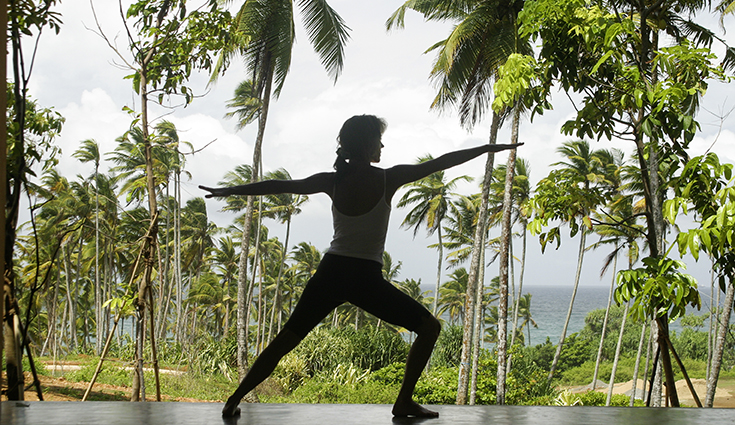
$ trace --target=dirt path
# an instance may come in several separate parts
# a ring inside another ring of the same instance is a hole
[[[41,384],[44,400],[49,401],[80,401],[86,391],[88,384],[87,382],[71,382],[62,377],[57,378],[40,374],[39,379]],[[89,397],[90,401],[130,401],[132,390],[126,386],[118,386],[96,383]],[[163,401],[193,402],[213,402],[208,400],[204,400],[182,397],[171,397],[166,395],[162,395]],[[34,385],[25,392],[25,399],[31,401],[35,401],[39,400]],[[32,377],[30,373],[26,373],[25,377],[26,387],[32,382]],[[155,392],[147,394],[146,400],[155,401]]]
[[[717,408],[735,408],[735,383],[726,382],[718,385],[713,406]],[[676,384],[677,393],[682,404],[689,406],[697,406],[694,398],[689,389],[685,380],[678,380]],[[702,379],[692,379],[692,383],[699,399],[703,404],[706,393],[706,380]],[[613,388],[613,394],[624,394],[632,390],[633,381],[631,381],[615,384]],[[590,390],[589,386],[573,388],[573,392],[584,392]],[[599,392],[607,393],[607,385],[603,383],[604,388],[595,388]],[[643,386],[643,381],[639,379],[635,387],[640,390]]]

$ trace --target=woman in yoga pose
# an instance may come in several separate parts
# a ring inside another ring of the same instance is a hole
[[[391,197],[402,185],[418,180],[431,174],[463,163],[485,153],[514,148],[519,145],[485,145],[449,153],[421,164],[399,165],[384,170],[370,165],[380,161],[382,147],[381,138],[387,124],[383,120],[371,115],[362,115],[349,118],[340,130],[335,172],[318,173],[301,180],[268,180],[244,185],[219,188],[199,187],[209,192],[207,198],[216,197],[276,194],[282,193],[305,194],[326,193],[332,200],[334,235],[330,247],[306,287],[292,314],[279,333],[258,357],[234,393],[227,401],[222,411],[224,417],[236,416],[240,411],[238,405],[243,397],[271,374],[281,358],[289,352],[336,307],[347,301],[383,320],[415,332],[417,336],[409,352],[402,385],[392,410],[393,416],[435,417],[439,414],[421,406],[412,399],[415,386],[430,356],[440,331],[440,323],[427,309],[382,278],[382,257],[389,218]]]

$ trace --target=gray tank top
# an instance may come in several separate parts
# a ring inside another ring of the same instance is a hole
[[[374,207],[366,213],[356,216],[349,216],[342,213],[332,204],[332,209],[334,234],[333,239],[327,252],[333,254],[376,261],[382,264],[382,259],[391,209],[390,205],[385,199],[385,173],[384,176],[384,189],[383,194]]]

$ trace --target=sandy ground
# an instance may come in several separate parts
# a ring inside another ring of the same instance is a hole
[[[718,386],[715,394],[714,407],[731,408],[735,408],[735,389],[730,385],[725,386]],[[697,405],[691,392],[688,387],[686,381],[682,379],[676,382],[677,393],[680,401],[683,405],[692,406]],[[702,403],[706,394],[706,380],[702,379],[692,379],[692,384],[697,395]],[[613,394],[624,394],[632,390],[633,382],[631,379],[630,381],[616,384],[613,387]],[[607,386],[604,382],[598,381],[598,386],[595,391],[607,393]],[[575,387],[572,392],[584,392],[589,390],[591,386]],[[639,390],[643,387],[644,381],[639,378],[635,386]]]

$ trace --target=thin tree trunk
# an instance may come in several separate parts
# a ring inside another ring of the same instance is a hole
[[[67,306],[68,312],[70,343],[69,341],[68,347],[70,351],[74,351],[76,348],[76,332],[75,327],[76,317],[74,297],[75,297],[71,280],[71,260],[66,245],[62,248],[64,256],[66,290]]]
[[[578,259],[573,290],[567,314],[560,338],[552,363],[548,377],[548,381],[550,382],[556,369],[561,353],[569,324],[580,279],[585,249],[586,237],[586,232],[582,229],[580,237],[580,243],[578,253]]]
[[[608,385],[608,390],[606,402],[606,406],[610,406],[615,381],[615,377],[620,356],[621,351],[624,332],[628,314],[630,303],[628,300],[625,307],[620,330],[616,347],[616,350],[612,368],[611,374]]]
[[[498,303],[498,328],[497,361],[496,404],[501,405],[505,404],[507,362],[507,319],[508,297],[509,270],[511,235],[512,189],[513,178],[515,170],[516,150],[516,148],[509,151],[506,170],[503,205],[499,272],[500,278],[500,291]],[[518,138],[518,128],[520,116],[520,106],[516,105],[514,109],[512,137],[511,143],[516,143]]]
[[[438,242],[438,260],[436,280],[434,294],[434,299],[432,313],[436,318],[437,315],[438,303],[440,283],[441,283],[442,270],[443,256],[443,244],[441,230],[441,221],[437,224]]]
[[[727,287],[723,308],[719,320],[719,327],[713,359],[712,369],[707,384],[707,392],[705,402],[705,407],[713,407],[714,400],[717,384],[722,363],[722,359],[727,335],[728,333],[731,313],[733,309],[733,303],[735,296],[735,285],[731,281]]]
[[[474,325],[472,343],[473,350],[472,357],[471,379],[470,386],[469,405],[474,405],[476,400],[478,372],[479,368],[480,346],[482,342],[483,334],[483,312],[485,307],[483,303],[484,289],[485,249],[482,250],[483,255],[481,261],[483,265],[480,270],[480,275],[477,280],[475,307],[473,315],[474,319]],[[485,245],[485,241],[483,241],[483,246]]]
[[[482,235],[486,232],[483,225],[487,219],[487,209],[490,183],[494,166],[494,153],[489,153],[486,161],[485,172],[482,188],[481,202],[478,220],[478,224],[476,228],[471,258],[471,264],[468,279],[467,292],[465,302],[465,316],[464,320],[461,358],[458,376],[458,391],[456,403],[461,405],[466,404],[467,400],[470,369],[469,364],[471,349],[472,320],[469,313],[473,310],[475,282],[479,274],[482,243]],[[496,145],[498,129],[500,124],[500,118],[494,111],[489,144]]]
[[[174,269],[176,290],[177,294],[176,297],[177,301],[176,310],[176,342],[183,342],[182,338],[183,334],[183,282],[181,268],[181,196],[180,173],[178,170],[175,179],[175,195],[174,234]]]
[[[642,329],[635,361],[634,371],[632,379],[632,385],[631,394],[629,406],[633,408],[636,397],[637,387],[637,383],[639,372],[640,362],[642,354],[642,350],[645,338],[647,325],[645,322],[642,326]],[[644,384],[642,392],[643,396],[645,396],[645,374],[643,380]]]
[[[612,279],[609,292],[606,310],[603,322],[598,349],[591,389],[593,392],[596,388],[596,384],[598,379],[599,368],[601,360],[604,342],[610,311],[616,279],[617,263],[617,254],[613,259],[613,268]],[[615,247],[615,251],[617,251],[618,246],[616,242]]]
[[[518,294],[515,301],[514,314],[511,339],[511,348],[514,344],[518,328],[518,320],[519,316],[518,314],[519,304],[522,293],[525,269],[525,263],[527,248],[527,223],[524,221],[520,221],[523,226],[522,243],[522,250],[521,269],[519,279]],[[528,326],[528,337],[527,346],[531,347],[530,326]]]
[[[281,331],[282,317],[282,302],[280,290],[280,283],[282,279],[288,248],[290,234],[291,220],[290,215],[287,221],[286,235],[279,267],[279,271],[276,282],[276,292],[277,296],[276,301],[276,305],[278,310],[277,325],[277,331]]]

